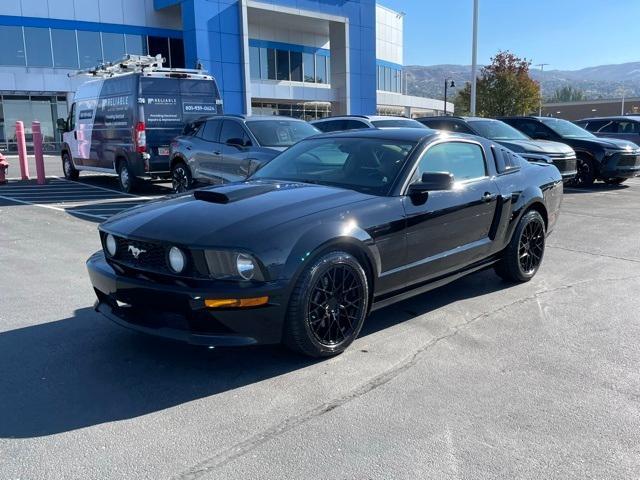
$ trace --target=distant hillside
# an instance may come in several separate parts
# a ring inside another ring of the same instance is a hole
[[[539,70],[531,68],[531,77],[541,82],[543,95],[545,99],[552,97],[556,90],[564,86],[570,85],[584,91],[587,99],[618,98],[622,96],[622,91],[626,89],[626,96],[640,96],[640,62],[597,66],[571,71],[553,70],[545,71],[541,74]],[[461,87],[471,79],[471,67],[467,65],[434,65],[432,66],[406,66],[408,91],[410,95],[424,96],[432,98],[443,98],[444,78],[453,79],[457,87]],[[451,99],[455,96],[457,89],[452,89],[453,95]]]

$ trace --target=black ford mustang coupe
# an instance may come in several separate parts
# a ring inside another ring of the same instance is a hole
[[[553,165],[533,164],[481,137],[414,129],[372,129],[320,135],[303,140],[275,158],[246,181],[206,188],[135,208],[113,217],[99,226],[103,249],[88,259],[88,269],[98,300],[95,308],[119,324],[141,331],[202,345],[226,346],[281,342],[298,351],[311,356],[328,356],[342,352],[357,336],[369,312],[399,300],[430,290],[467,274],[491,266],[505,279],[522,283],[533,278],[542,261],[546,237],[556,223],[562,198],[562,176]]]

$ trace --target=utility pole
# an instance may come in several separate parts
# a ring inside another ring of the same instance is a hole
[[[542,80],[542,76],[544,69],[545,66],[550,65],[547,63],[542,63],[534,65],[540,67],[540,71],[541,75],[540,78],[540,89],[539,110],[539,116],[542,116],[542,86],[541,88]]]
[[[477,65],[477,44],[478,22],[478,8],[479,0],[473,0],[473,23],[472,56],[472,69],[471,73],[472,77],[471,82],[470,105],[470,116],[476,116],[476,87]]]

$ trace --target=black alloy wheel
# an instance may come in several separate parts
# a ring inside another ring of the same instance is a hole
[[[189,169],[185,163],[180,161],[175,164],[172,168],[171,173],[172,186],[174,193],[184,193],[192,188],[192,177],[191,173]]]
[[[516,228],[510,242],[504,251],[502,258],[495,266],[496,273],[505,280],[513,282],[526,282],[535,276],[542,262],[545,248],[546,232],[544,220],[538,211],[530,210],[523,215]]]
[[[587,187],[592,186],[595,180],[595,176],[594,165],[592,160],[588,158],[577,158],[577,173],[572,182],[573,185],[577,187]]]
[[[528,275],[534,274],[541,264],[542,258],[544,252],[545,240],[544,224],[537,221],[530,221],[525,226],[521,234],[519,242],[519,249],[518,253],[519,257],[520,267],[523,272]]]
[[[301,275],[291,297],[285,326],[284,341],[290,348],[304,354],[315,357],[335,355],[345,350],[355,339],[359,333],[368,311],[369,289],[367,276],[359,262],[351,255],[345,252],[336,251],[324,255],[309,265]]]

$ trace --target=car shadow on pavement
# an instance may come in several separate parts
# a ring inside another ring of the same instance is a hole
[[[211,350],[138,334],[114,325],[90,308],[77,309],[72,317],[0,333],[0,438],[27,438],[51,435],[109,422],[133,418],[220,393],[249,385],[323,362],[297,355],[277,346]],[[461,299],[482,295],[510,286],[488,272],[484,272],[458,281],[434,291],[377,311],[369,318],[360,336],[366,336]],[[485,275],[492,275],[491,281]]]
[[[604,192],[623,191],[631,187],[630,185],[624,184],[616,185],[612,184],[600,183],[595,183],[588,187],[578,187],[564,186],[564,194],[587,194],[597,192]]]

